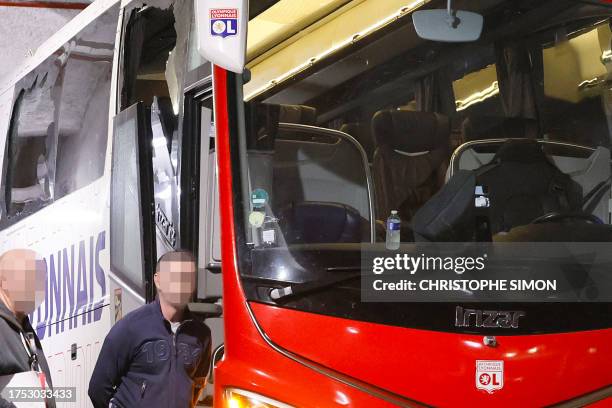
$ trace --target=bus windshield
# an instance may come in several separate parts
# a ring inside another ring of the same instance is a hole
[[[400,218],[399,235],[402,244],[453,242],[612,242],[610,215],[610,144],[612,133],[612,38],[609,7],[566,1],[520,1],[475,2],[469,10],[484,15],[484,28],[478,42],[446,43],[423,40],[416,35],[410,15],[414,8],[398,7],[391,13],[375,1],[351,2],[340,12],[334,12],[296,35],[275,42],[249,63],[250,79],[243,86],[246,131],[242,140],[241,197],[242,213],[238,216],[245,238],[241,253],[241,270],[248,299],[309,311],[394,324],[410,320],[406,306],[360,303],[360,253],[369,246],[386,245],[391,212]],[[279,288],[318,281],[319,287],[286,297]],[[483,231],[476,221],[479,199],[488,212]],[[468,185],[465,201],[460,192]]]

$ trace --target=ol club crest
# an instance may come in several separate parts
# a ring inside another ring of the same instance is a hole
[[[234,36],[237,34],[238,18],[238,10],[234,8],[225,8],[223,9],[210,9],[210,29],[211,35],[225,37],[230,36]]]
[[[476,388],[484,390],[490,393],[503,388],[504,380],[504,362],[500,360],[476,360],[476,371],[475,380]]]

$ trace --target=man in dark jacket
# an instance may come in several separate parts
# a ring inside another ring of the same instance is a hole
[[[44,298],[46,281],[46,266],[43,259],[39,258],[34,251],[23,249],[6,251],[0,258],[0,376],[6,376],[31,371],[37,371],[41,387],[52,387],[49,369],[39,340],[29,321],[27,314],[32,313]],[[0,408],[15,407],[11,402],[0,397]],[[55,401],[50,398],[47,402],[47,407],[55,407]]]
[[[205,384],[211,357],[211,338],[209,328],[189,313],[187,306],[194,292],[197,269],[193,255],[185,251],[165,253],[158,262],[154,278],[159,297],[155,302],[145,305],[128,314],[114,325],[104,342],[90,381],[88,394],[96,408],[169,407],[177,408],[194,407]]]

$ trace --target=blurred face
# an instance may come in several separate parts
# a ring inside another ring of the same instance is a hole
[[[179,259],[163,261],[159,266],[159,270],[155,275],[155,282],[160,298],[176,306],[184,306],[190,301],[195,290],[196,274],[197,271],[195,263],[189,256],[185,255],[181,258],[179,254]]]
[[[5,253],[0,262],[0,278],[1,286],[13,303],[16,312],[28,314],[34,311],[44,300],[46,284],[46,267],[44,259],[38,259],[35,252],[28,250],[12,250]]]

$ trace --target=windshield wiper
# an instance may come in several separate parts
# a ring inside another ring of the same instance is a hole
[[[270,296],[273,300],[277,301],[290,296],[294,296],[322,290],[340,283],[355,279],[361,276],[361,267],[334,267],[325,269],[328,271],[339,272],[351,272],[356,270],[360,273],[353,273],[340,277],[336,277],[328,279],[308,281],[306,282],[293,284],[282,288],[275,288],[270,291]]]

